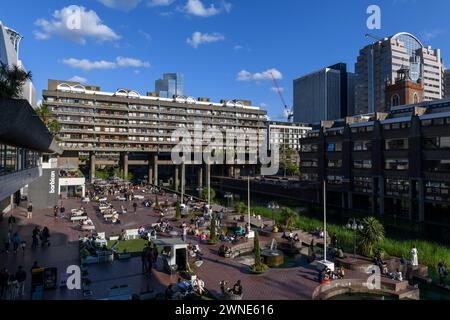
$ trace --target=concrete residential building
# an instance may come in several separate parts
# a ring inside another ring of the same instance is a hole
[[[232,100],[234,101],[223,100],[219,103],[213,103],[205,98],[196,99],[191,97],[163,98],[151,96],[142,96],[134,91],[121,89],[111,93],[101,91],[99,86],[83,86],[79,83],[63,81],[49,80],[48,89],[43,91],[43,99],[52,109],[62,127],[59,136],[64,153],[59,159],[59,164],[79,166],[82,157],[89,164],[90,178],[94,179],[96,166],[121,165],[123,176],[128,177],[129,165],[147,169],[146,175],[150,183],[160,184],[158,164],[174,169],[175,182],[178,182],[179,167],[173,165],[170,156],[173,147],[178,144],[170,135],[176,130],[184,128],[193,132],[195,123],[202,122],[204,132],[208,129],[227,130],[266,130],[266,112],[252,106],[250,101]],[[201,164],[189,169],[198,172],[199,182],[205,177]],[[240,169],[236,168],[231,174],[238,174]]]
[[[348,112],[353,110],[353,80],[352,75],[347,73],[346,64],[340,63],[306,75],[294,80],[294,122],[315,123],[325,120],[332,120],[341,118],[347,116]]]
[[[22,37],[18,32],[3,25],[0,20],[0,62],[9,66],[17,65],[26,71],[26,69],[20,59],[19,52],[20,44]],[[37,99],[36,90],[32,82],[28,81],[23,87],[22,94],[22,98],[27,100],[33,107],[37,107]]]
[[[159,97],[168,98],[172,98],[178,96],[184,96],[184,75],[179,73],[167,73],[163,75],[163,79],[155,80],[155,92]]]
[[[444,83],[445,93],[445,97],[448,98],[450,97],[450,70],[445,70],[444,75]]]
[[[356,105],[355,114],[362,114],[385,111],[386,103],[384,94],[386,82],[393,81],[397,74],[398,70],[404,67],[408,67],[411,71],[413,82],[422,77],[424,92],[424,101],[430,101],[442,99],[444,97],[443,66],[440,49],[433,49],[430,47],[425,47],[418,38],[411,34],[403,32],[387,38],[383,39],[367,46],[360,51],[355,67],[356,80],[355,89],[356,93],[355,100]]]
[[[389,113],[380,113],[364,116],[349,117],[344,120],[323,122],[312,129],[307,138],[302,139],[301,164],[302,179],[306,194],[320,203],[323,188],[322,181],[327,180],[327,198],[330,205],[343,208],[362,211],[376,215],[388,215],[431,224],[450,226],[450,112],[450,99],[393,107]]]

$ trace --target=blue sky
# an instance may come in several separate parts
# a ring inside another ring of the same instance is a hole
[[[6,25],[20,32],[24,37],[21,46],[21,58],[27,68],[33,72],[35,84],[39,93],[46,87],[48,79],[69,79],[77,76],[110,92],[123,87],[137,90],[142,94],[154,90],[154,81],[165,72],[180,72],[185,74],[186,95],[208,97],[214,100],[239,98],[252,100],[254,105],[262,105],[273,120],[280,117],[283,107],[270,78],[270,71],[277,77],[288,104],[292,105],[292,81],[298,76],[338,62],[346,62],[352,72],[359,49],[370,42],[363,36],[368,32],[366,8],[372,4],[380,5],[382,15],[382,29],[371,32],[382,37],[402,31],[414,33],[427,45],[442,49],[443,58],[450,64],[450,0],[342,0],[258,0],[85,0],[73,1],[60,0],[44,1],[16,0],[8,2],[8,10],[0,11],[0,20]],[[72,5],[83,7],[80,29],[67,28],[70,12],[67,8]]]

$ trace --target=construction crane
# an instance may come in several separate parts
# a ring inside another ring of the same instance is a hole
[[[270,73],[274,83],[275,87],[276,90],[284,106],[284,117],[287,118],[287,121],[290,122],[294,119],[293,118],[294,115],[291,109],[290,110],[285,100],[279,85],[273,73]]]

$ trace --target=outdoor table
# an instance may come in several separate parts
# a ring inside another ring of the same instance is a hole
[[[86,231],[95,230],[95,226],[93,225],[84,225],[80,228],[84,231]]]
[[[72,209],[71,212],[72,214],[80,216],[78,215],[80,215],[84,214],[84,210],[78,209]]]
[[[104,198],[101,198],[97,201],[101,202],[104,202],[108,200],[105,196]]]
[[[139,200],[143,200],[146,198],[144,196],[140,195],[134,195],[134,199]]]
[[[126,201],[126,198],[124,197],[119,196],[115,198],[117,199],[115,200],[122,201]]]
[[[115,214],[106,214],[104,215],[103,216],[105,220],[111,219],[114,215]]]
[[[73,222],[80,221],[82,221],[87,220],[89,218],[86,216],[74,216],[69,219]]]
[[[86,197],[82,199],[82,202],[85,203],[89,203],[90,201],[90,199]]]

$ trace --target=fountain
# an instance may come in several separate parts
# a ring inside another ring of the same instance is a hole
[[[275,239],[273,239],[271,243],[270,248],[262,251],[261,255],[265,264],[270,267],[278,267],[284,264],[284,253],[277,249],[277,243]]]

